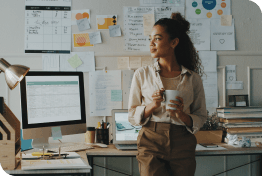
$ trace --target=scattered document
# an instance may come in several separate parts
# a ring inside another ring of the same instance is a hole
[[[243,81],[226,81],[226,89],[243,89]]]
[[[236,81],[236,65],[226,65],[226,79],[227,77],[226,81]]]
[[[119,57],[117,58],[118,60],[118,64],[117,62],[118,68],[119,69],[125,69],[129,68],[129,57]]]
[[[62,0],[51,1],[35,0],[25,0],[25,53],[70,53],[71,49],[71,0],[66,1]]]
[[[111,101],[111,90],[121,90],[121,70],[115,70],[117,71],[110,70],[106,72],[104,71],[100,71],[90,72],[89,75],[89,89],[90,109],[90,116],[111,116],[111,110],[114,109],[122,109],[122,102],[120,101]]]
[[[62,139],[61,127],[51,127],[52,131],[52,136],[54,141],[55,140]]]
[[[232,24],[232,15],[221,15],[221,26],[231,26]]]
[[[121,101],[122,103],[122,90],[111,90],[111,101]]]
[[[209,107],[218,107],[218,96],[217,79],[217,72],[205,72],[206,75],[203,75],[202,78],[205,94],[206,102],[206,106]]]
[[[123,109],[128,109],[128,104],[129,96],[132,80],[134,74],[134,70],[122,70],[123,76],[122,82],[123,90]]]
[[[186,15],[188,19],[194,18],[209,19],[215,19],[213,18],[220,19],[221,14],[226,15],[231,15],[231,0],[218,0],[220,1],[214,0],[186,0]]]
[[[90,9],[82,9],[80,10],[72,10],[71,21],[71,25],[77,25],[77,20],[83,19],[85,18],[87,19],[89,24],[91,23],[90,19],[91,19],[90,13]]]
[[[90,43],[89,33],[79,33],[77,34],[73,34],[74,46],[74,48],[87,47],[94,46],[94,45]]]
[[[188,19],[188,20],[190,23],[190,33],[189,35],[197,51],[198,50],[210,50],[210,20],[206,19]]]
[[[87,18],[85,18],[77,20],[77,24],[79,31],[84,31],[88,29],[90,29],[90,24]]]
[[[129,67],[132,68],[140,68],[141,66],[141,61],[142,63],[141,59],[142,61],[141,57],[129,57]]]
[[[142,57],[141,60],[142,64],[141,62],[142,66],[143,67],[149,65],[153,64],[152,63],[152,58],[150,57]]]
[[[235,35],[234,22],[234,18],[232,21],[232,25],[230,26],[221,26],[221,24],[220,19],[214,19],[212,20],[211,21],[211,50],[235,50]]]
[[[148,36],[150,35],[155,22],[154,18],[154,14],[143,14],[143,22],[144,32],[144,36]]]
[[[117,25],[117,15],[96,15],[97,28],[98,30],[109,29],[109,26],[116,25]]]
[[[196,151],[207,150],[228,150],[226,148],[219,146],[214,148],[210,148],[204,147],[198,144],[197,143],[196,150]]]
[[[59,54],[43,54],[42,57],[42,67],[43,71],[59,71]]]
[[[171,6],[177,6],[184,7],[185,5],[185,0],[168,0],[170,1],[164,0],[139,0],[140,2],[140,6],[168,6],[166,5]]]
[[[201,59],[203,67],[204,67],[204,72],[217,72],[217,52],[215,51],[199,51],[198,54],[199,54],[199,58]]]
[[[90,42],[91,44],[95,44],[102,43],[101,36],[101,35],[100,31],[95,32],[89,33]]]
[[[109,26],[109,31],[110,37],[116,37],[121,36],[121,30],[120,25],[112,25],[114,26]]]
[[[125,46],[125,50],[128,51],[149,51],[149,36],[144,36],[144,32],[143,17],[144,14],[154,14],[154,7],[124,7],[124,26],[125,30],[124,32]]]
[[[68,62],[72,67],[72,68],[76,68],[82,64],[82,62],[80,58],[79,58],[77,54],[76,54],[67,60]]]
[[[156,23],[159,19],[164,18],[170,18],[173,12],[177,12],[181,13],[182,16],[184,16],[184,7],[168,6],[164,6],[166,7],[155,7],[155,21]]]

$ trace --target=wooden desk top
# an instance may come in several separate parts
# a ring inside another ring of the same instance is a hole
[[[206,150],[196,151],[196,156],[216,156],[221,155],[219,156],[230,155],[258,155],[262,154],[262,148],[255,147],[247,148],[240,148],[234,147],[225,143],[215,143],[218,145],[222,147],[224,147],[228,150]],[[98,148],[86,150],[86,154],[89,156],[136,156],[137,152],[137,150],[124,150],[126,151],[116,149],[114,145],[112,144],[111,144],[107,146],[109,147],[107,148]]]

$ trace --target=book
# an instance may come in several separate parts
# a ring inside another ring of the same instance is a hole
[[[226,112],[224,113],[217,113],[217,116],[223,118],[246,118],[250,117],[257,118],[262,118],[262,112],[248,112],[236,113]]]
[[[218,113],[219,112],[223,113],[226,112],[254,112],[261,111],[262,113],[262,107],[258,106],[259,107],[220,107],[216,109]]]
[[[262,132],[262,128],[260,127],[238,127],[236,128],[225,128],[224,130],[228,133],[245,133],[258,132]]]
[[[52,169],[91,169],[91,166],[83,161],[81,158],[77,158],[75,159],[61,159],[43,160],[22,160],[21,163],[21,169],[24,170],[33,170]]]
[[[223,123],[234,123],[249,122],[262,122],[262,118],[244,118],[238,119],[240,118],[235,119],[231,119],[219,118],[219,121]]]
[[[241,123],[219,123],[219,127],[220,126],[227,128],[233,128],[248,127],[262,127],[262,122],[243,122]]]

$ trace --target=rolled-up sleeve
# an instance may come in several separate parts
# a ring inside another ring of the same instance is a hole
[[[139,126],[137,125],[142,125],[146,124],[149,120],[151,118],[143,119],[145,107],[147,106],[143,105],[142,104],[142,96],[141,87],[142,85],[140,73],[137,69],[133,77],[130,90],[128,105],[128,119],[131,124],[134,125]]]
[[[199,131],[202,126],[203,126],[207,119],[207,115],[206,106],[204,89],[202,81],[200,76],[197,76],[193,83],[194,88],[194,97],[193,102],[190,106],[190,114],[187,114],[192,117],[193,122],[193,126],[192,129],[190,129],[188,128],[189,131],[194,134],[198,131]]]

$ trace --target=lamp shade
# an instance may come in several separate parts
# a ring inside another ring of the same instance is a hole
[[[0,60],[0,73],[1,71],[5,73],[5,77],[7,84],[12,91],[19,83],[24,77],[26,75],[30,68],[22,65],[10,65],[7,61],[2,58]]]

